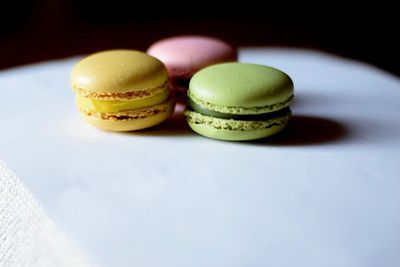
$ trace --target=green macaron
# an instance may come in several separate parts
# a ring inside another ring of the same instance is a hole
[[[211,66],[201,70],[194,75],[190,82],[188,94],[188,104],[184,113],[191,128],[199,134],[215,139],[237,141],[260,139],[274,134],[280,131],[287,125],[291,112],[289,108],[293,98],[293,83],[290,77],[280,70],[263,65],[242,63],[225,63]]]

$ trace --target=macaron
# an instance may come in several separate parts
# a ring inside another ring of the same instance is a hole
[[[87,122],[101,129],[112,131],[132,131],[147,128],[158,124],[164,121],[174,112],[174,101],[168,89],[168,73],[164,64],[157,59],[142,52],[131,50],[108,50],[89,55],[75,65],[71,74],[70,82],[76,94],[76,103],[79,110]]]
[[[151,45],[147,51],[147,53],[161,60],[167,67],[170,78],[170,87],[179,97],[182,96],[186,97],[189,82],[194,73],[205,67],[218,63],[233,61],[237,61],[237,51],[232,46],[225,42],[215,38],[203,36],[178,36],[161,40]]]
[[[188,94],[188,104],[184,113],[190,128],[201,135],[215,139],[237,141],[252,140],[267,137],[277,133],[285,128],[291,115],[289,107],[293,98],[293,82],[288,75],[278,69],[258,64],[236,63],[225,63],[215,65],[202,69],[194,75],[190,82]]]

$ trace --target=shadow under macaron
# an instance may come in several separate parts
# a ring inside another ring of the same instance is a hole
[[[345,139],[349,136],[349,129],[339,122],[331,119],[313,116],[300,116],[296,115],[291,117],[287,127],[281,132],[275,135],[265,138],[244,143],[256,145],[277,146],[294,146],[317,145],[327,143],[339,142]]]

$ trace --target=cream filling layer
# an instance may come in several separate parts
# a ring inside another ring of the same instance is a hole
[[[174,101],[170,98],[165,102],[155,106],[150,107],[119,112],[109,113],[99,113],[88,110],[84,108],[79,109],[83,115],[87,116],[101,120],[120,121],[127,120],[133,120],[146,118],[157,115],[162,113],[166,113],[170,114],[173,112],[174,104],[173,106]]]
[[[188,92],[188,97],[194,102],[210,110],[228,114],[256,114],[273,112],[284,108],[289,107],[294,97],[293,95],[289,96],[286,100],[271,105],[263,106],[247,107],[225,106],[221,106],[208,102],[201,100],[197,98],[192,94],[190,90]]]
[[[78,94],[92,99],[109,101],[110,100],[119,100],[124,101],[128,99],[143,98],[149,97],[160,93],[164,91],[164,90],[168,90],[168,80],[162,84],[153,87],[137,90],[126,92],[94,92],[77,87],[74,83],[70,82],[74,91]]]
[[[130,110],[143,108],[150,107],[157,105],[164,102],[168,99],[169,95],[169,90],[165,90],[153,96],[144,98],[124,100],[102,100],[94,99],[77,94],[76,97],[76,102],[79,108],[87,110],[98,113],[110,113],[126,111]]]

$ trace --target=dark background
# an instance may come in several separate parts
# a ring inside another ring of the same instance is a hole
[[[240,5],[231,2],[212,1],[208,0],[189,2],[167,2],[158,5],[153,1],[129,1],[113,0],[109,1],[49,0],[26,1],[16,0],[11,2],[3,1],[0,5],[0,69],[38,61],[94,52],[100,50],[114,48],[130,48],[144,50],[153,42],[164,37],[183,34],[199,34],[215,36],[226,40],[238,46],[284,46],[316,49],[368,62],[400,76],[399,38],[400,20],[395,8],[382,2],[369,6],[364,3],[350,7],[350,2],[342,4],[338,2],[333,3],[325,2],[318,6],[312,5],[306,6],[303,2],[295,6],[289,2],[281,2],[277,5],[267,1],[262,2],[242,1]]]

